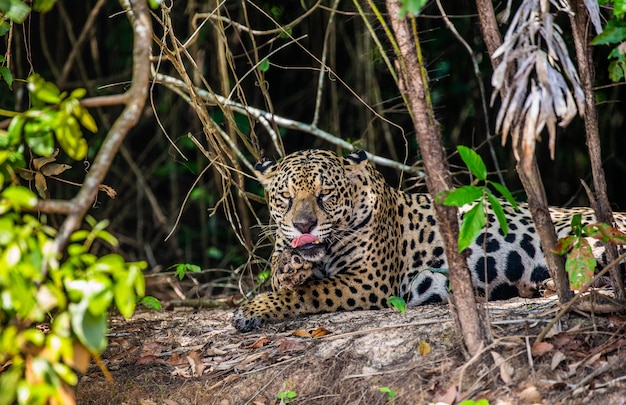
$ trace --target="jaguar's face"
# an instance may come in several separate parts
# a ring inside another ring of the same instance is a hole
[[[259,174],[268,195],[271,216],[283,234],[305,259],[312,261],[321,260],[325,253],[326,248],[332,241],[333,232],[346,229],[351,219],[354,199],[352,195],[353,189],[350,177],[352,170],[350,163],[330,152],[317,150],[298,152],[292,154],[273,166],[271,172],[265,171]]]

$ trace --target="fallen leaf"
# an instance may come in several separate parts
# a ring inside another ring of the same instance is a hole
[[[519,399],[522,404],[531,404],[542,403],[543,399],[538,389],[534,386],[530,386],[522,390],[519,394]]]
[[[533,357],[538,357],[551,351],[554,349],[554,345],[548,342],[540,342],[532,346],[531,353]]]
[[[429,354],[431,352],[431,348],[430,344],[424,341],[419,341],[418,348],[418,350],[421,356],[425,356]]]
[[[281,353],[304,350],[308,347],[308,344],[301,340],[292,339],[286,338],[282,338],[278,340],[278,351]]]
[[[558,366],[566,357],[563,352],[559,351],[556,351],[553,355],[551,362],[551,370],[555,370]]]
[[[292,336],[303,337],[310,337],[310,333],[304,330],[299,329],[292,332]]]
[[[270,339],[264,334],[256,341],[250,345],[245,348],[252,349],[258,349],[270,343]]]
[[[512,376],[515,370],[513,366],[512,366],[505,360],[503,356],[498,353],[494,351],[490,351],[495,364],[497,366],[500,368],[500,376],[504,383],[508,384],[512,384]]]
[[[204,373],[203,372],[206,367],[200,358],[198,351],[190,351],[186,357],[192,369],[194,376],[200,376]]]
[[[327,335],[331,333],[330,331],[322,327],[318,327],[310,332],[310,335],[314,338],[319,338]]]
[[[457,388],[456,384],[453,384],[449,386],[449,388],[443,393],[435,397],[434,402],[437,404],[451,404],[455,402],[457,395]]]

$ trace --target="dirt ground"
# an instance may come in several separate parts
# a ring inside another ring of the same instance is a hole
[[[163,404],[167,405],[210,404],[228,405],[261,404],[450,404],[465,400],[487,399],[490,404],[625,404],[626,397],[626,317],[619,315],[600,315],[572,313],[555,325],[542,343],[533,346],[535,337],[555,316],[558,306],[555,297],[530,300],[518,299],[488,304],[493,342],[480,356],[469,360],[464,357],[447,305],[408,308],[404,315],[394,310],[366,311],[315,315],[269,325],[250,333],[239,333],[230,324],[232,309],[181,309],[139,312],[129,321],[115,316],[111,321],[108,348],[101,358],[114,378],[108,383],[99,367],[93,366],[81,378],[76,391],[78,404]],[[281,400],[279,396],[294,396]]]

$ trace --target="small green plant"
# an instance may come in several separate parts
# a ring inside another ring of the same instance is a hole
[[[174,269],[176,274],[181,281],[185,276],[186,276],[188,272],[198,273],[202,271],[201,270],[200,266],[192,264],[186,263],[178,263],[180,264],[176,264],[169,267],[168,270]]]
[[[288,404],[294,399],[298,396],[296,392],[291,390],[287,391],[280,392],[277,396],[277,400],[278,399],[284,404]]]
[[[467,399],[469,400],[464,400],[459,403],[459,405],[489,405],[489,401],[486,399],[481,399],[474,401],[476,400]]]
[[[392,403],[395,401],[395,397],[397,396],[397,392],[394,390],[388,387],[384,386],[379,388],[380,392],[388,394],[387,395],[387,400]]]
[[[489,185],[497,191],[517,210],[518,206],[510,191],[502,184],[487,179],[487,171],[485,163],[475,151],[465,146],[458,146],[457,149],[463,161],[475,178],[473,184],[454,189],[445,195],[444,205],[460,207],[465,205],[474,203],[473,207],[464,214],[459,234],[458,249],[460,253],[473,242],[484,228],[487,215],[486,208],[488,202],[505,236],[508,234],[508,223],[501,202],[492,192]],[[484,185],[477,185],[478,182],[484,182]]]
[[[605,243],[613,243],[618,245],[622,245],[626,244],[626,235],[617,229],[604,223],[596,223],[583,226],[581,214],[576,214],[572,217],[571,226],[571,235],[565,237],[560,239],[555,247],[554,252],[561,255],[568,254],[565,265],[569,277],[570,285],[575,289],[577,289],[590,280],[594,275],[597,263],[591,246],[587,238],[593,238],[601,241]]]
[[[387,301],[390,306],[395,309],[401,312],[401,314],[404,314],[406,310],[406,302],[402,297],[394,296],[390,296]]]

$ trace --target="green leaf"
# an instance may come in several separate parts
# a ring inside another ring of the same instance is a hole
[[[5,66],[0,66],[0,75],[10,88],[11,88],[13,80],[13,77],[11,71]]]
[[[485,225],[484,202],[481,200],[463,216],[460,232],[459,231],[458,251],[461,252],[472,244],[476,239]]]
[[[509,228],[506,216],[503,209],[500,201],[492,193],[488,193],[487,196],[492,210],[496,216],[500,227],[504,235],[504,236],[508,235]]]
[[[91,132],[95,134],[98,130],[97,125],[94,119],[87,109],[78,104],[74,109],[74,114],[79,121],[80,121],[81,125]]]
[[[82,344],[90,350],[98,353],[105,349],[107,344],[105,336],[107,328],[107,312],[95,315],[88,311],[88,301],[83,299],[78,303],[71,303],[68,307],[72,329],[76,336]]]
[[[608,67],[609,77],[613,82],[620,82],[626,75],[626,63],[621,61],[615,60],[610,62]]]
[[[443,203],[448,206],[455,206],[459,207],[464,205],[469,204],[477,200],[483,196],[483,190],[479,187],[471,185],[467,186],[463,186],[452,191],[448,193]]]
[[[25,139],[27,144],[33,151],[35,153],[41,156],[47,156],[51,155],[54,151],[54,140],[52,132],[48,131],[35,131],[35,127],[30,126],[31,123],[26,123],[25,128]]]
[[[260,62],[259,66],[259,70],[262,72],[266,72],[268,71],[270,67],[270,63],[268,59],[269,58],[265,58]]]
[[[597,263],[591,247],[588,241],[583,238],[579,238],[577,243],[568,255],[565,266],[569,275],[570,285],[575,289],[579,288],[593,277]]]
[[[515,199],[510,191],[503,185],[497,182],[489,181],[488,180],[488,184],[492,185],[513,207],[518,211],[519,207]]]
[[[8,0],[8,5],[6,0],[1,2],[0,3],[0,12],[3,12],[8,18],[14,22],[19,24],[23,23],[26,18],[30,12],[30,7],[23,2],[19,0]]]
[[[56,2],[56,0],[34,0],[33,5],[33,9],[36,11],[44,13],[50,11]]]
[[[159,8],[163,0],[149,0],[149,5],[151,9],[155,10]]]
[[[401,297],[395,296],[390,296],[387,301],[390,306],[395,309],[399,311],[403,314],[405,313],[406,309],[406,304],[405,300]]]
[[[15,185],[11,185],[2,191],[2,198],[9,200],[12,206],[16,208],[32,208],[36,205],[37,201],[37,197],[32,191],[25,187]]]
[[[626,13],[626,0],[614,0],[613,3],[613,10],[614,14],[616,17],[620,17],[621,15]]]
[[[404,18],[406,14],[410,14],[416,16],[418,16],[421,11],[426,4],[428,0],[401,0],[401,8],[399,14],[399,18]]]
[[[141,298],[140,303],[147,308],[160,311],[162,309],[162,305],[160,301],[156,298],[152,296],[148,296]]]
[[[50,82],[45,81],[41,76],[36,74],[29,76],[27,80],[28,84],[28,89],[32,96],[38,100],[44,103],[53,104],[58,104],[61,100],[61,94],[57,86]]]
[[[487,174],[487,170],[483,160],[475,151],[465,146],[459,145],[457,149],[462,159],[468,168],[473,174],[477,179],[482,181],[486,180]]]
[[[626,22],[615,20],[611,20],[606,26],[603,32],[596,36],[592,41],[592,45],[601,45],[619,43],[626,39]]]
[[[8,136],[6,146],[4,142],[0,142],[0,146],[6,147],[10,147],[18,145],[21,141],[22,137],[22,132],[27,119],[22,115],[18,115],[12,119],[9,125],[7,132]]]

